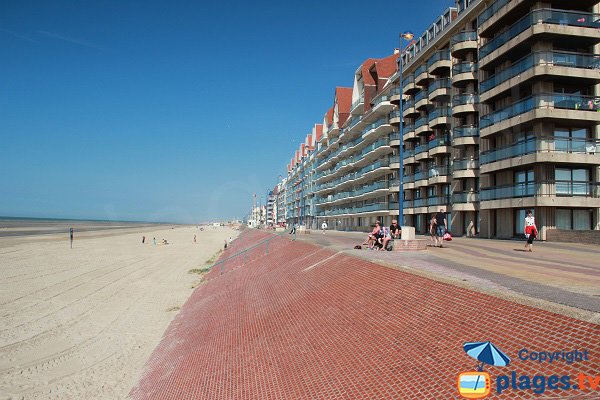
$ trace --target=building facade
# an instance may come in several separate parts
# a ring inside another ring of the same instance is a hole
[[[324,117],[321,136],[301,146],[288,166],[286,193],[288,189],[287,220],[314,228],[324,219],[331,229],[367,231],[376,219],[388,224],[400,214],[399,196],[402,200],[403,225],[414,226],[419,233],[426,233],[431,214],[442,208],[447,211],[451,231],[456,235],[478,235],[482,237],[509,238],[522,234],[526,209],[533,210],[543,240],[548,230],[600,230],[600,19],[598,1],[589,0],[551,1],[519,0],[459,0],[400,52],[381,59],[368,59],[355,71],[352,88],[336,88],[333,104]]]

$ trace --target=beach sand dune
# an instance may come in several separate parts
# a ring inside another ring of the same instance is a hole
[[[200,231],[195,227],[168,227],[159,226],[98,233],[88,232],[77,234],[73,249],[69,249],[68,234],[0,238],[0,399],[124,399],[140,374],[146,361],[167,327],[200,280],[199,275],[188,271],[203,267],[206,261],[222,248],[225,239],[236,236],[238,232],[225,227]],[[170,245],[153,245],[153,236],[158,241],[166,238]],[[146,244],[141,243],[142,235],[146,235]],[[197,234],[197,244],[193,243],[193,234]]]

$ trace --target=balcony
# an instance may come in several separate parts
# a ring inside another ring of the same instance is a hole
[[[429,186],[430,185],[442,183],[450,183],[450,169],[446,166],[434,166],[428,169]]]
[[[398,109],[399,110],[395,110],[388,114],[388,119],[390,124],[394,124],[395,125],[400,123],[400,110]]]
[[[402,82],[403,86],[403,94],[409,95],[411,94],[418,89],[416,85],[415,84],[415,75],[411,74],[404,77]]]
[[[371,112],[376,115],[386,115],[395,108],[391,102],[389,96],[378,96],[375,100],[371,109]]]
[[[415,114],[418,114],[418,112],[415,108],[415,103],[414,99],[410,99],[406,101],[405,101],[402,107],[402,114],[404,118],[411,116]]]
[[[332,216],[352,215],[371,212],[377,212],[395,210],[397,214],[398,207],[398,203],[391,203],[384,202],[382,203],[375,203],[361,206],[351,207],[347,207],[337,208],[329,210],[324,210],[317,212],[317,216],[321,217]]]
[[[475,178],[479,176],[479,161],[476,159],[458,159],[453,161],[452,168],[452,178],[456,179]]]
[[[454,116],[458,116],[462,114],[476,112],[477,110],[477,105],[479,102],[479,98],[477,94],[468,94],[463,94],[455,95],[452,100],[452,112]]]
[[[403,138],[402,140],[404,141],[415,138],[416,137],[415,130],[415,126],[412,124],[407,124],[403,125]]]
[[[459,146],[474,145],[479,143],[479,128],[474,126],[460,126],[453,129],[452,146]]]
[[[511,1],[509,0],[496,0],[492,5],[487,8],[478,16],[477,21],[477,26],[481,26],[487,21],[503,7]]]
[[[414,74],[415,78],[415,83],[418,85],[426,85],[428,79],[430,79],[427,68],[427,64],[425,63],[421,65],[416,69]]]
[[[596,207],[600,206],[600,188],[597,183],[573,181],[540,181],[542,182],[521,183],[509,185],[486,188],[480,190],[481,209],[513,207],[555,206],[562,207]]]
[[[364,111],[364,95],[361,95],[358,99],[354,100],[351,106],[351,111],[350,109],[351,114],[356,115],[362,115]]]
[[[593,83],[600,81],[600,55],[592,54],[564,52],[543,51],[530,54],[513,63],[511,66],[500,71],[480,83],[481,101],[486,101],[491,98],[509,90],[513,87],[537,76],[544,76],[548,75],[561,76],[568,76],[571,78],[588,79]],[[493,93],[487,93],[496,88]]]
[[[456,192],[451,195],[452,209],[454,211],[475,211],[479,210],[479,192]]]
[[[600,97],[569,94],[556,93],[552,94],[541,94],[528,97],[518,101],[512,105],[486,115],[480,117],[480,134],[483,137],[501,130],[514,127],[515,125],[525,123],[535,119],[544,118],[550,118],[566,120],[588,121],[590,123],[596,123],[600,122]],[[519,119],[511,120],[515,117]]]
[[[487,42],[479,48],[479,57],[481,65],[487,64],[492,59],[499,57],[501,53],[509,49],[513,49],[520,45],[529,45],[528,41],[534,34],[547,34],[565,35],[577,37],[582,46],[596,44],[600,39],[600,34],[597,30],[600,26],[600,15],[596,14],[552,9],[535,9],[509,27],[508,29]],[[530,28],[534,28],[522,35],[520,35]],[[497,53],[490,57],[493,52]]]
[[[430,103],[428,97],[428,93],[426,89],[423,89],[415,94],[414,100],[415,102],[415,108],[418,110],[426,108]]]
[[[450,78],[444,78],[442,79],[438,79],[432,82],[428,88],[429,93],[428,97],[431,102],[436,100],[440,101],[444,100],[439,97],[449,97],[451,88],[451,83]]]
[[[464,62],[453,65],[452,72],[452,86],[460,88],[464,88],[469,82],[477,80],[478,63],[473,62]]]
[[[449,107],[438,107],[433,110],[428,116],[428,123],[431,128],[435,128],[441,125],[448,125],[451,123],[452,109]]]
[[[419,161],[423,159],[426,159],[428,155],[428,147],[427,143],[416,146],[414,151],[415,157],[415,161]]]
[[[392,89],[389,94],[389,99],[392,104],[398,105],[401,99],[402,91],[400,88],[401,87],[396,87]]]
[[[477,51],[478,41],[478,37],[477,32],[473,31],[465,31],[454,35],[451,39],[450,47],[452,56],[460,59],[464,57],[469,51]]]
[[[451,65],[450,53],[448,49],[444,49],[436,52],[430,58],[427,63],[428,74],[437,75],[443,72],[443,68],[450,69]]]
[[[441,208],[447,208],[450,203],[450,196],[440,196],[436,197],[431,197],[427,199],[427,204],[429,208],[428,212],[431,213],[436,212]]]
[[[450,153],[451,148],[450,145],[450,139],[446,136],[441,136],[443,137],[436,138],[432,140],[428,143],[429,145],[429,154],[432,156],[440,154]]]
[[[390,132],[392,128],[391,127],[386,118],[381,118],[365,128],[362,133],[362,138],[367,141],[369,138],[376,137],[379,135]]]
[[[552,137],[545,137],[543,138],[534,138],[497,149],[481,152],[480,159],[482,165],[481,172],[486,173],[501,169],[508,168],[517,164],[510,159],[518,158],[518,165],[523,165],[547,162],[558,163],[579,164],[596,165],[600,164],[600,139],[583,139]]]
[[[426,115],[425,115],[417,119],[416,120],[414,125],[415,127],[415,134],[419,135],[425,132],[430,132],[431,130],[428,124],[428,120]]]
[[[403,152],[403,164],[405,165],[409,164],[413,164],[415,163],[414,154],[414,149],[404,149]]]

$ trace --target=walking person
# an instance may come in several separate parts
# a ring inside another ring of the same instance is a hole
[[[326,222],[324,221],[322,224],[322,232],[324,235],[327,228],[328,227]]]
[[[435,247],[437,245],[436,236],[437,223],[434,212],[433,214],[432,212],[431,218],[429,224],[429,232],[430,236],[431,246]]]
[[[145,234],[142,238],[142,244],[145,244]]]
[[[443,237],[446,232],[447,223],[446,216],[446,215],[443,208],[441,208],[439,212],[435,216],[437,228],[436,229],[436,244],[439,240],[439,247],[442,248],[443,246]]]
[[[153,241],[153,245],[156,246],[156,239],[154,236]]]
[[[524,233],[527,240],[525,246],[525,251],[532,252],[532,248],[533,240],[538,236],[538,231],[535,223],[535,219],[531,210],[526,211],[527,217],[526,215],[525,222]]]
[[[194,245],[195,244],[197,243],[196,234],[194,234],[193,241]]]
[[[73,227],[70,227],[70,246],[71,250],[73,246],[74,235],[74,231]]]

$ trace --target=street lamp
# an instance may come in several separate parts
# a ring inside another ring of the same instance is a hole
[[[409,42],[414,38],[414,34],[408,31],[401,34],[399,38],[399,55],[400,53],[399,62],[399,70],[400,80],[399,84],[400,92],[400,113],[399,118],[400,122],[399,127],[400,142],[399,157],[399,214],[398,218],[400,226],[404,225],[404,206],[403,183],[404,174],[403,171],[403,158],[404,154],[403,135],[403,62],[402,58],[403,50],[403,39]]]

